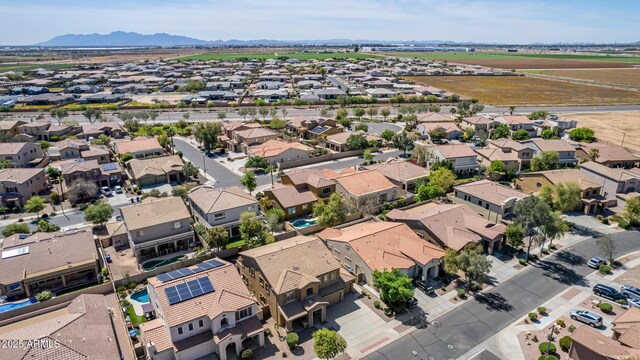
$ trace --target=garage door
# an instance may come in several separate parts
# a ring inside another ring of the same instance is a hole
[[[139,178],[139,182],[140,186],[144,186],[155,185],[156,183],[156,178],[152,176],[148,177],[144,177],[140,179]]]

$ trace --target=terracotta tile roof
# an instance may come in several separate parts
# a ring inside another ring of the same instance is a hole
[[[128,347],[128,343],[123,342],[113,331],[111,316],[108,309],[110,305],[106,302],[106,296],[98,294],[82,294],[75,298],[66,308],[66,313],[35,323],[30,323],[13,331],[0,334],[0,339],[27,340],[41,339],[49,342],[59,341],[61,346],[57,347],[7,350],[3,348],[3,358],[10,359],[29,359],[38,360],[61,359],[103,360],[119,359],[118,342],[120,347]]]
[[[375,170],[367,170],[351,173],[353,174],[340,175],[335,180],[348,192],[353,195],[360,196],[395,188],[399,189],[400,188],[391,182],[381,173]]]
[[[417,120],[418,123],[431,122],[453,122],[453,118],[450,116],[444,115],[439,113],[431,112],[427,112],[418,115]]]
[[[165,327],[163,321],[160,319],[155,319],[150,321],[143,323],[139,325],[145,343],[148,344],[153,343],[158,353],[162,352],[173,347],[167,327]]]
[[[256,263],[266,280],[276,293],[280,294],[297,288],[296,279],[302,284],[312,280],[312,279],[340,268],[340,264],[326,247],[320,239],[313,237],[298,236],[280,241],[257,248],[241,252],[239,257],[250,258]],[[280,285],[279,291],[275,290]]]
[[[490,239],[495,239],[502,235],[506,229],[506,225],[493,223],[484,219],[468,206],[461,204],[451,205],[445,204],[425,208],[421,211],[409,212],[403,210],[395,209],[391,211],[387,214],[387,218],[394,221],[409,222],[417,222],[421,224],[421,228],[426,230],[440,242],[445,246],[455,250],[459,250],[470,242],[481,242],[483,236]]]
[[[508,139],[499,139],[495,140],[491,140],[490,143],[492,145],[501,148],[506,148],[511,149],[516,151],[520,151],[525,149],[529,149],[533,151],[535,150],[535,147],[519,142]]]
[[[242,130],[254,128],[259,128],[262,126],[258,123],[254,123],[236,122],[224,122],[223,125],[226,131]]]
[[[81,153],[81,157],[85,158],[90,157],[109,155],[110,151],[103,146],[94,146],[92,145],[88,147],[88,150],[82,150]]]
[[[484,179],[479,181],[471,182],[456,186],[454,186],[454,190],[458,190],[477,198],[496,205],[500,205],[513,198],[521,199],[529,196],[529,195],[514,189],[503,186],[495,182]]]
[[[624,331],[624,333],[617,339],[620,343],[631,348],[640,350],[640,323],[639,325],[635,325],[628,329]]]
[[[613,326],[613,330],[617,331],[624,330],[631,328],[635,326],[640,325],[640,308],[631,307],[616,318],[612,322]]]
[[[418,179],[425,178],[430,174],[430,170],[414,164],[410,162],[394,159],[383,163],[371,165],[366,165],[364,169],[376,170],[388,178],[399,181],[408,181]]]
[[[241,207],[247,207],[257,204],[257,200],[241,188],[237,186],[234,186],[226,188],[215,188],[206,185],[194,188],[190,190],[188,195],[190,200],[194,203],[207,214],[231,209]]]
[[[640,179],[640,169],[636,168],[630,169],[618,168],[614,168],[606,166],[594,161],[588,161],[580,164],[580,169],[583,170],[588,170],[588,171],[608,178],[616,182],[621,181],[625,181],[631,179]]]
[[[317,201],[316,196],[312,192],[305,190],[299,190],[292,186],[282,186],[271,189],[266,189],[265,192],[269,192],[274,196],[276,200],[282,207],[287,208],[305,204],[313,203]]]
[[[533,140],[528,140],[522,143],[526,146],[527,143],[532,143],[543,152],[548,151],[564,152],[568,152],[575,151],[575,147],[570,144],[564,140],[555,140],[535,139],[531,139]]]
[[[181,198],[171,196],[160,198],[147,198],[141,203],[135,205],[123,207],[120,210],[128,230],[130,231],[190,218],[189,211]]]
[[[156,138],[139,138],[139,139],[120,141],[114,143],[114,147],[117,153],[122,154],[131,153],[131,154],[144,151],[149,151],[156,150],[163,151],[163,149]]]
[[[349,137],[355,133],[357,132],[345,131],[343,132],[327,136],[327,141],[330,141],[334,143],[341,144],[346,144]],[[369,141],[374,141],[381,140],[381,138],[377,136],[370,134],[365,134],[366,139]]]
[[[284,142],[286,141],[272,139],[265,142],[265,143],[249,147],[248,151],[252,154],[264,158],[268,158],[275,157],[279,156],[286,151],[292,149],[307,152],[312,150],[311,148],[298,142]]]
[[[640,162],[640,157],[636,156],[621,146],[614,145],[591,143],[593,144],[583,143],[579,143],[577,148],[581,148],[588,154],[591,149],[598,149],[599,155],[595,161],[601,163],[599,162],[618,161],[631,161]]]
[[[417,262],[424,265],[434,259],[441,259],[444,255],[444,250],[420,238],[413,230],[403,223],[381,222],[360,223],[343,229],[333,229],[333,231],[323,231],[317,235],[322,239],[348,243],[352,248],[372,270],[380,270],[396,268],[407,269],[413,266]]]
[[[14,155],[22,151],[22,150],[27,144],[31,144],[32,143],[20,142],[17,142],[13,143],[0,143],[0,155]]]
[[[74,173],[75,172],[79,172],[83,173],[90,172],[96,170],[100,171],[100,166],[96,160],[86,160],[79,158],[74,158],[76,159],[71,159],[60,162],[60,166],[63,174],[65,175]]]
[[[104,133],[105,130],[111,130],[109,131],[118,130],[126,134],[127,132],[121,124],[116,121],[111,122],[98,122],[91,124],[82,124],[82,132],[85,134],[89,134]]]
[[[554,185],[565,182],[575,182],[584,190],[592,188],[597,188],[602,186],[595,182],[588,177],[585,173],[578,169],[560,169],[558,170],[552,170],[535,172],[531,172],[523,174],[524,177],[531,177],[540,175],[543,176]]]
[[[470,117],[466,117],[462,119],[464,123],[465,122],[470,124],[479,125],[484,125],[489,124],[489,123],[494,121],[494,120],[488,117],[480,116],[474,116]]]
[[[434,145],[433,147],[441,154],[447,159],[451,159],[465,157],[473,157],[477,156],[475,152],[468,146],[463,144],[452,144],[448,145]]]
[[[54,145],[56,146],[58,150],[63,150],[68,148],[79,149],[84,149],[88,148],[89,144],[88,144],[87,140],[81,139],[67,139],[59,141]]]
[[[20,184],[25,182],[39,174],[42,176],[42,180],[45,177],[44,168],[9,168],[5,169],[0,169],[0,181],[7,182],[15,182]]]
[[[512,125],[516,125],[533,124],[533,121],[529,120],[527,116],[521,115],[507,115],[501,117],[507,124]]]
[[[150,291],[154,291],[158,298],[158,304],[164,315],[167,326],[172,327],[206,316],[212,319],[224,312],[234,312],[256,303],[254,296],[248,291],[235,267],[231,263],[218,259],[224,265],[178,279],[162,282],[155,277],[148,279]],[[165,290],[166,288],[190,281],[204,276],[208,277],[214,288],[213,292],[196,297],[170,305]]]
[[[481,149],[474,149],[474,151],[482,157],[487,159],[490,161],[500,160],[501,161],[519,161],[518,153],[514,151],[505,152],[500,148],[483,148]]]
[[[584,325],[579,327],[571,335],[573,342],[577,343],[588,349],[592,352],[608,359],[620,359],[631,354],[629,350],[621,345],[616,341],[590,328],[589,326]],[[591,354],[585,354],[579,358],[582,359],[592,359]]]
[[[26,278],[34,277],[41,273],[59,270],[72,266],[77,266],[87,264],[97,264],[98,255],[91,228],[84,228],[65,232],[45,233],[36,233],[23,239],[17,234],[5,239],[1,252],[28,246],[28,253],[21,255],[3,259],[0,258],[0,283],[9,284],[21,281]]]
[[[261,127],[258,127],[254,128],[237,131],[236,134],[241,137],[245,139],[250,139],[254,138],[267,137],[276,135],[278,134],[270,130]]]
[[[166,156],[162,156],[143,159],[133,159],[128,162],[127,165],[131,170],[133,176],[137,179],[149,175],[162,176],[174,171],[182,172],[183,168],[183,163],[178,155],[170,155]]]

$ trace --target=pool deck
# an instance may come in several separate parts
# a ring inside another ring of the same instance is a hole
[[[136,314],[136,315],[143,316],[144,314],[144,310],[142,306],[143,303],[138,302],[138,301],[131,298],[131,295],[132,294],[143,290],[139,290],[131,293],[131,294],[127,295],[126,299],[133,307]],[[147,304],[149,303],[144,303]]]
[[[186,256],[188,258],[190,253],[194,253],[191,249],[186,251],[182,251],[169,254],[149,259],[145,261],[140,265],[143,269],[144,272],[152,271],[159,266],[156,266],[152,269],[148,269],[144,268],[144,264],[154,261],[162,261],[170,259],[175,258]],[[163,264],[162,266],[169,265],[167,264]]]

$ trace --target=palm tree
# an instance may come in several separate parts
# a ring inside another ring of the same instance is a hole
[[[594,161],[600,156],[598,148],[593,148],[589,151],[588,155],[591,160]]]
[[[516,107],[514,106],[510,106],[509,109],[509,114],[512,115],[513,115],[516,109]]]
[[[275,170],[273,166],[274,165],[269,165],[268,167],[267,165],[266,171],[269,172],[271,179],[271,183],[272,187],[274,185],[273,172]]]
[[[175,130],[173,128],[169,128],[166,132],[166,134],[170,139],[170,145],[171,153],[173,153],[173,147],[174,141],[173,143],[173,138],[176,134]]]

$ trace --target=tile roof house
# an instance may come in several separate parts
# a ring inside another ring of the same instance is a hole
[[[32,296],[44,290],[58,291],[67,288],[95,282],[100,269],[99,257],[91,228],[83,228],[64,232],[25,234],[16,234],[4,239],[2,246],[2,257],[0,261],[0,295],[15,296]]]
[[[575,332],[571,334],[572,341],[572,345],[569,351],[570,358],[577,360],[612,360],[633,359],[640,355],[640,309],[632,307],[625,311],[612,321],[612,327],[613,333],[612,337],[608,337],[597,331],[585,325],[578,328]]]
[[[534,155],[536,150],[535,147],[525,145],[519,142],[507,139],[499,139],[497,140],[491,140],[488,147],[479,149],[477,148],[473,150],[478,154],[483,165],[487,167],[490,165],[491,161],[502,161],[507,169],[516,171],[520,171],[530,166],[530,162]]]
[[[353,135],[359,132],[345,131],[340,133],[334,134],[327,137],[326,145],[325,146],[334,151],[341,152],[349,151],[348,144],[348,138]],[[369,134],[365,134],[367,141],[372,142],[382,143],[382,139],[378,136]]]
[[[47,164],[48,160],[46,154],[42,149],[40,144],[25,142],[15,142],[11,143],[0,143],[0,161],[6,160],[10,162],[14,168],[27,168],[40,167]]]
[[[240,215],[244,212],[252,212],[259,215],[259,209],[257,200],[240,187],[236,186],[225,188],[215,188],[207,185],[195,187],[188,192],[188,201],[196,221],[204,225],[209,228],[220,226],[229,230],[230,238],[234,238],[239,236]]]
[[[57,310],[49,310],[42,314],[12,323],[9,330],[0,334],[0,341],[4,342],[21,340],[25,344],[29,341],[43,345],[41,346],[27,346],[2,349],[3,359],[20,359],[43,360],[56,359],[99,360],[110,360],[115,359],[132,360],[136,358],[129,344],[128,335],[125,331],[125,325],[113,311],[117,311],[117,300],[113,294],[108,295],[96,294],[80,294],[67,305]]]
[[[463,130],[457,127],[457,125],[453,122],[425,122],[421,123],[418,123],[416,129],[419,134],[421,139],[427,139],[431,140],[430,133],[437,129],[442,129],[446,134],[445,139],[451,140],[455,140],[460,138],[463,134]]]
[[[561,169],[557,170],[553,170],[524,173],[521,177],[516,180],[516,188],[528,194],[535,194],[541,189],[543,185],[554,186],[563,183],[576,183],[582,191],[581,197],[584,213],[587,214],[606,209],[610,202],[602,192],[603,184],[595,181],[584,172],[579,169]]]
[[[500,122],[496,121],[489,117],[483,116],[473,116],[469,117],[462,118],[461,126],[467,128],[465,127],[469,127],[473,128],[475,132],[482,132],[487,133],[491,130],[495,128]]]
[[[617,168],[631,168],[637,166],[640,162],[640,157],[633,154],[623,147],[622,146],[594,143],[578,143],[575,147],[577,157],[582,160],[591,160],[608,167]],[[592,150],[597,151],[597,156],[594,160],[589,156]]]
[[[133,159],[127,162],[127,167],[131,175],[131,179],[136,182],[139,186],[148,186],[167,183],[169,184],[178,182],[183,179],[183,163],[178,155],[169,155],[167,156],[161,156],[142,159]]]
[[[247,148],[246,153],[250,156],[255,156],[263,158],[271,165],[276,165],[280,163],[305,159],[308,159],[311,148],[298,142],[288,142],[276,139],[272,139],[260,144],[251,146]]]
[[[405,223],[424,238],[444,248],[450,248],[457,251],[470,243],[480,243],[489,254],[502,248],[506,226],[502,224],[496,224],[484,219],[468,206],[463,204],[444,204],[426,203],[400,209],[394,209],[387,214],[387,218],[392,221]]]
[[[27,200],[33,196],[41,194],[46,188],[46,177],[43,168],[29,169],[31,168],[9,168],[5,169],[0,169],[0,202],[1,206],[10,207],[17,207],[22,208],[25,204]]]
[[[98,122],[91,124],[82,124],[82,134],[78,136],[83,138],[88,139],[92,137],[97,139],[100,135],[106,135],[115,138],[122,138],[128,134],[128,132],[119,122],[115,121],[109,122]]]
[[[361,167],[366,170],[376,170],[382,174],[393,183],[406,191],[415,192],[417,185],[420,181],[426,181],[430,171],[427,169],[407,161],[403,161],[399,159],[391,159],[383,163],[368,165]]]
[[[152,137],[153,138],[138,138],[133,140],[129,140],[114,142],[113,145],[116,153],[122,155],[129,153],[136,159],[164,155],[164,150],[156,138]]]
[[[484,213],[488,219],[498,222],[506,216],[510,215],[514,209],[516,202],[530,195],[489,180],[478,180],[480,181],[470,182],[452,187],[454,190],[454,195],[459,201],[469,205],[480,213]]]
[[[229,351],[239,357],[240,353],[251,339],[256,345],[264,346],[264,329],[261,322],[262,315],[252,293],[248,291],[239,274],[232,264],[219,259],[211,259],[187,268],[180,269],[149,278],[147,288],[150,302],[153,306],[157,318],[140,325],[142,339],[147,359],[155,360],[168,359],[179,359],[190,360],[212,358],[227,360]]]
[[[314,193],[305,189],[300,190],[293,186],[276,186],[264,190],[264,195],[273,201],[273,206],[283,211],[287,220],[307,215],[312,213],[314,204],[316,203],[318,199]]]
[[[190,223],[191,217],[189,211],[181,198],[172,196],[159,198],[147,198],[141,203],[120,208],[120,212],[127,230],[130,247],[133,251],[136,258],[141,261],[172,253],[183,251],[195,247],[193,230]]]
[[[262,144],[270,140],[275,140],[279,137],[277,133],[267,129],[259,127],[240,130],[234,130],[231,138],[228,144],[228,150],[233,151],[242,151],[246,153],[250,146]]]
[[[522,142],[522,144],[528,147],[533,147],[535,150],[535,155],[538,156],[543,152],[549,152],[554,151],[558,153],[559,157],[559,164],[562,166],[574,166],[578,164],[578,160],[576,156],[576,148],[564,140],[531,139]]]
[[[297,236],[257,248],[241,252],[236,265],[245,283],[257,298],[265,316],[270,315],[283,327],[289,330],[293,329],[294,322],[301,322],[303,326],[313,327],[315,322],[325,322],[327,307],[343,300],[345,294],[351,291],[354,277],[342,268],[340,264],[320,239],[313,237]]]
[[[358,209],[362,211],[374,211],[380,207],[384,203],[397,200],[404,193],[401,188],[390,181],[380,172],[376,170],[365,170],[363,171],[351,172],[344,174],[338,174],[334,179],[336,182],[336,192],[342,195],[345,200],[353,205]]]
[[[470,174],[478,171],[480,164],[478,161],[478,155],[468,146],[464,144],[447,144],[445,145],[434,145],[428,148],[433,162],[450,161],[453,165],[454,172],[460,174]]]
[[[494,118],[494,120],[499,123],[506,124],[509,126],[510,130],[514,132],[522,129],[528,132],[530,137],[534,137],[538,134],[534,126],[534,122],[526,116],[522,115],[505,115]]]
[[[594,161],[588,161],[580,164],[580,170],[584,173],[596,183],[602,184],[602,195],[610,201],[610,206],[615,206],[620,195],[631,194],[640,192],[640,168],[634,167],[629,169],[621,168],[613,168]]]
[[[349,272],[357,276],[358,280],[372,283],[372,271],[380,271],[398,269],[407,276],[426,280],[428,276],[437,277],[441,260],[445,253],[443,249],[423,239],[404,223],[384,222],[365,222],[342,228],[331,228],[323,230],[317,236],[322,239],[337,258]]]

